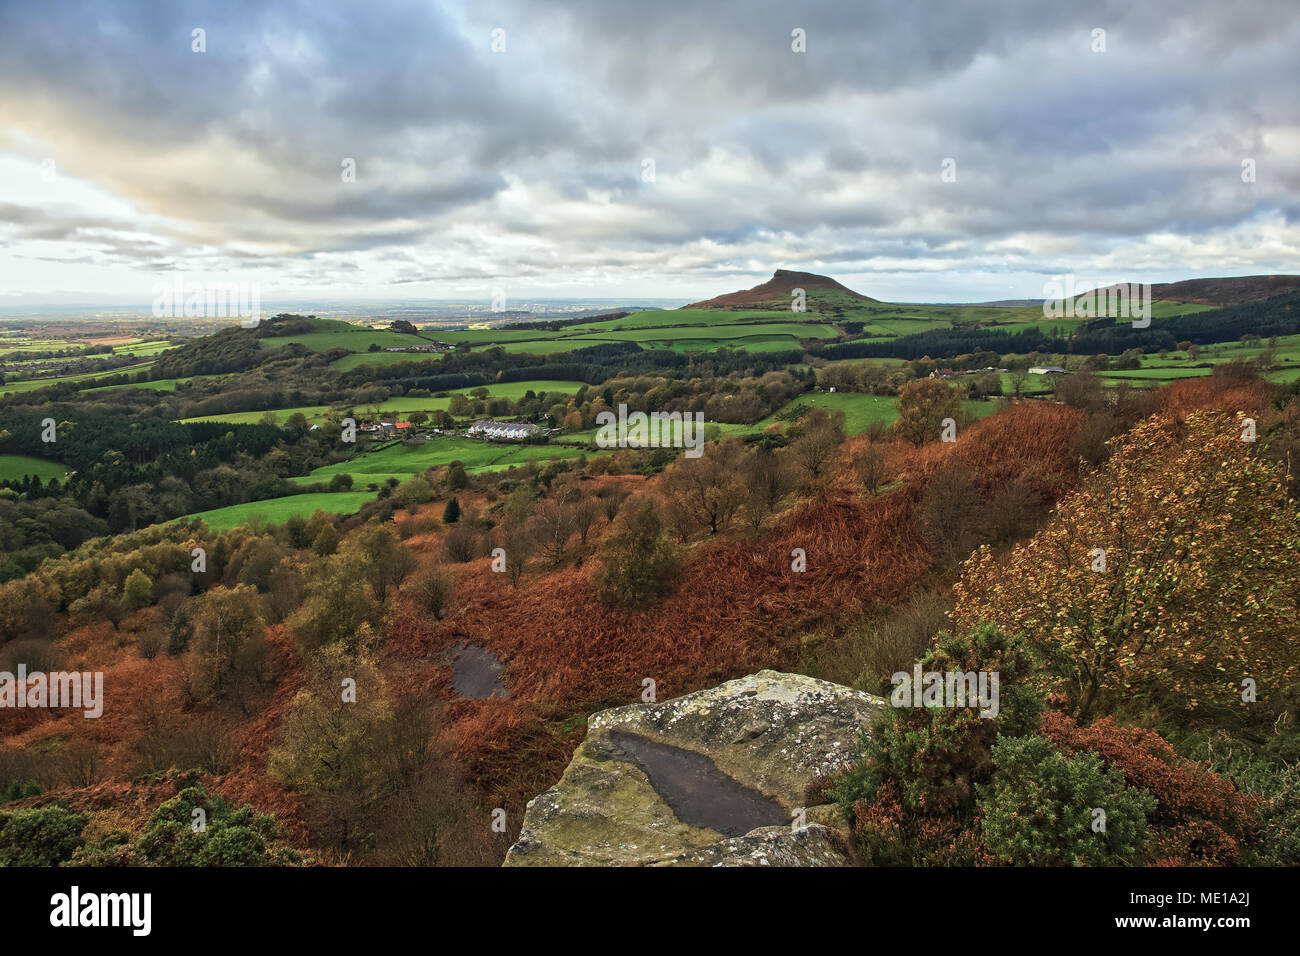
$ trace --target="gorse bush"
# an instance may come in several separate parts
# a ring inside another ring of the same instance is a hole
[[[1179,756],[1170,745],[1154,731],[1118,725],[1109,717],[1082,728],[1066,715],[1052,713],[1043,718],[1043,734],[1065,753],[1096,753],[1105,767],[1120,770],[1130,786],[1148,791],[1157,801],[1156,809],[1149,815],[1151,831],[1148,850],[1152,861],[1183,865],[1199,863],[1230,866],[1239,862],[1248,844],[1263,845],[1255,839],[1260,823],[1256,816],[1262,802],[1259,797],[1240,791],[1230,778],[1214,773],[1205,766]]]
[[[998,672],[999,705],[996,717],[982,717],[978,705],[963,707],[889,707],[877,718],[861,761],[841,778],[835,789],[836,800],[847,811],[860,799],[870,799],[884,783],[894,783],[903,810],[933,816],[971,812],[977,784],[990,778],[994,768],[992,748],[999,735],[1011,737],[1032,733],[1038,726],[1042,704],[1038,694],[1026,682],[1032,666],[1022,638],[1010,636],[987,624],[963,635],[939,634],[937,646],[921,659],[922,672]]]
[[[1101,759],[1091,753],[1064,754],[1044,737],[1031,735],[1019,738],[999,738],[991,750],[996,770],[991,783],[978,787],[982,817],[981,829],[988,851],[1001,862],[1029,866],[1068,865],[1099,865],[1136,862],[1145,840],[1147,818],[1156,808],[1156,799],[1148,793],[1127,787],[1122,773],[1115,766],[1104,770]]]
[[[276,844],[277,826],[273,815],[258,813],[249,807],[234,809],[227,801],[197,786],[187,788],[159,806],[150,817],[133,848],[136,860],[147,864],[169,866],[258,866],[270,864],[290,864],[298,862],[298,855],[290,849]]]
[[[69,860],[82,841],[82,832],[89,821],[88,814],[73,811],[64,807],[53,806],[49,807],[5,811],[0,810],[0,866],[56,866]]]

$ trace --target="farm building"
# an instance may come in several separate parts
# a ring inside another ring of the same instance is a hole
[[[1028,368],[1029,374],[1042,375],[1052,375],[1067,374],[1066,369],[1058,366],[1036,366]]]

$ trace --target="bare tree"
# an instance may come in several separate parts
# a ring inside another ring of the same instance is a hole
[[[529,535],[538,553],[545,559],[552,568],[558,567],[563,561],[575,529],[573,508],[548,499],[539,504],[528,524]]]
[[[822,476],[839,446],[844,441],[843,422],[843,413],[831,414],[822,409],[813,409],[801,420],[797,437],[790,447],[790,453],[812,482]]]
[[[741,446],[734,438],[710,445],[699,458],[680,458],[664,476],[663,490],[678,511],[710,534],[725,530],[739,509],[745,497],[745,487],[740,476]]]
[[[572,511],[574,525],[581,543],[585,548],[591,529],[600,518],[602,511],[600,504],[596,499],[589,497],[582,497],[575,502]]]
[[[854,456],[853,464],[860,481],[869,494],[874,496],[880,487],[886,480],[886,466],[884,453],[874,444],[868,444]]]

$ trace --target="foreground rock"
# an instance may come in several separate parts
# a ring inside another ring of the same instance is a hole
[[[640,704],[598,712],[589,719],[587,735],[557,785],[529,802],[520,838],[507,854],[505,865],[705,865],[832,866],[846,863],[847,841],[830,807],[807,808],[802,829],[791,825],[810,781],[853,760],[861,735],[885,700],[849,688],[803,676],[768,670],[657,704]]]

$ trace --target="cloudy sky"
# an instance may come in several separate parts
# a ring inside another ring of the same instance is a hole
[[[686,0],[175,2],[0,0],[0,305],[85,299],[149,302],[155,282],[181,271],[189,280],[261,282],[262,298],[356,298],[599,297],[701,297],[752,285],[779,267],[825,272],[878,299],[968,301],[1039,296],[1050,276],[1161,281],[1197,276],[1300,272],[1300,5],[1274,0],[972,0],[787,2]]]

